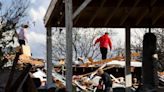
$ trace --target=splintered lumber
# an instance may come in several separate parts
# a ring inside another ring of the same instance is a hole
[[[22,45],[22,51],[24,55],[31,56],[31,53],[30,46],[26,45]]]
[[[104,64],[96,70],[90,75],[90,79],[92,79],[97,72],[97,70],[102,69],[107,66],[105,65],[107,64]]]
[[[78,76],[82,77],[87,76],[92,74],[97,72],[95,71],[91,72],[84,74]],[[102,69],[105,70],[110,69],[116,66],[117,65],[111,65],[113,66],[109,66],[105,68]],[[103,67],[104,67],[104,66],[103,65]],[[102,67],[101,66],[101,68],[102,68]],[[92,76],[93,76],[94,75],[92,75]]]
[[[19,59],[19,63],[28,64],[29,63],[34,66],[39,67],[45,66],[44,65],[44,61],[42,59],[32,58],[29,56],[23,54],[21,55],[20,55]]]
[[[8,86],[8,91],[6,92],[12,92],[10,91],[15,92],[20,92],[20,91],[22,88],[24,84],[24,83],[29,75],[30,74],[28,74],[30,70],[32,67],[30,64],[28,65],[27,66],[23,71],[21,74],[16,80],[9,88]]]
[[[90,60],[92,61],[79,65],[82,67],[86,67],[90,65],[103,64],[108,63],[106,62],[111,62],[113,60],[120,60],[124,58],[122,57],[113,57],[115,58],[111,58],[107,59],[98,61],[93,61],[93,60],[89,58],[89,60]]]
[[[15,69],[16,66],[19,58],[20,53],[16,53],[16,54],[13,64],[11,71],[9,75],[9,77],[5,88],[5,92],[10,92],[8,88],[9,87],[11,87],[11,83],[12,83]]]

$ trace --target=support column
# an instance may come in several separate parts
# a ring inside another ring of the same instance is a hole
[[[47,86],[49,89],[49,86],[52,82],[52,35],[51,30],[52,32],[51,27],[48,27],[47,30],[47,38],[46,36],[47,40]]]
[[[158,73],[157,72],[155,69],[155,64],[154,66],[155,62],[153,56],[155,54],[156,48],[156,36],[152,33],[147,33],[144,35],[143,46],[143,61],[142,59],[143,63],[143,67],[142,65],[143,71],[143,80],[144,92],[157,92],[157,91],[156,87],[157,88],[155,79],[157,75],[154,75]]]
[[[125,31],[126,32],[125,35],[125,42],[126,40],[125,44],[126,52],[125,50],[126,56],[125,70],[125,85],[126,89],[125,87],[125,92],[131,92],[132,80],[131,69],[130,65],[131,67],[130,61],[131,63],[131,53],[130,40],[130,27],[127,27]]]
[[[65,0],[65,19],[66,33],[66,88],[68,92],[72,92],[72,55],[73,57],[72,48],[72,29],[73,25],[72,16],[72,0]]]

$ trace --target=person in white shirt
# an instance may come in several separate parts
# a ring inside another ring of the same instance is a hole
[[[20,46],[25,45],[26,42],[28,42],[27,35],[28,25],[23,25],[18,34],[18,41]]]

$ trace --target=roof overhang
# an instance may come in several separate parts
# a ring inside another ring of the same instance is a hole
[[[127,27],[138,28],[163,28],[164,26],[164,0],[92,0],[73,20],[73,26],[76,27],[92,27],[96,28],[100,27],[109,28],[123,28]],[[63,0],[52,0],[50,5],[48,9],[44,19],[45,25],[46,27],[50,26],[51,27],[65,27],[65,2],[64,4]],[[77,9],[77,8],[86,0],[73,0],[73,14]]]

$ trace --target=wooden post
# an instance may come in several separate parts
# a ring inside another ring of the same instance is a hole
[[[73,25],[72,16],[72,0],[65,0],[65,19],[66,33],[66,88],[68,92],[72,92],[72,55],[73,57],[72,48],[72,29]]]
[[[52,36],[51,30],[52,32],[51,27],[47,27],[47,87],[49,87],[49,86],[52,82],[52,37],[51,34]]]
[[[155,71],[154,62],[153,54],[154,56],[156,49],[156,36],[152,33],[147,33],[144,35],[143,46],[143,61],[142,59],[143,63],[143,67],[142,65],[143,69],[143,84],[145,92],[156,92],[157,90],[156,91],[157,85],[156,87],[155,76],[157,76],[153,74],[158,71]]]
[[[126,58],[125,71],[125,92],[131,92],[132,81],[132,77],[131,73],[130,69],[131,71],[130,67],[131,69],[130,65],[131,66],[130,64],[131,60],[131,53],[130,40],[130,27],[127,27],[125,33],[126,31],[125,35],[125,39],[126,43],[125,44],[126,52],[125,50],[126,54]]]

